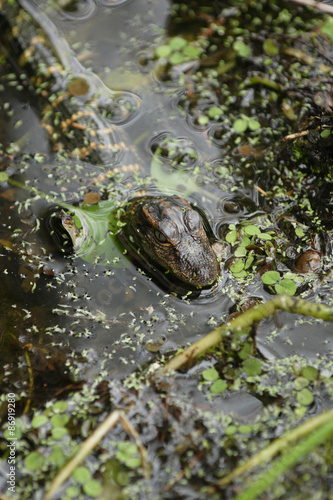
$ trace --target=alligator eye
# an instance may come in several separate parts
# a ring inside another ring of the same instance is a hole
[[[154,231],[154,235],[157,241],[161,243],[167,243],[167,239],[164,234],[160,231],[155,229]]]

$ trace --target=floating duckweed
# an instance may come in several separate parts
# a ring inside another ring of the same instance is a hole
[[[24,463],[25,467],[29,469],[30,470],[39,470],[42,466],[45,460],[45,459],[40,453],[33,451],[25,458]]]
[[[219,394],[224,391],[227,387],[227,383],[223,380],[219,379],[215,381],[210,388],[210,391],[215,394]]]
[[[52,427],[63,427],[67,424],[69,420],[69,416],[66,414],[56,414],[51,417],[51,423]]]
[[[217,371],[214,367],[211,367],[211,368],[204,370],[202,373],[203,378],[207,381],[214,381],[218,379],[219,377],[219,375]]]
[[[309,380],[304,377],[297,377],[294,382],[296,390],[301,390],[308,386],[309,384]]]
[[[243,366],[245,373],[251,376],[260,375],[262,371],[262,365],[261,361],[255,358],[249,358],[244,361]]]
[[[50,420],[44,415],[37,415],[35,416],[34,416],[31,423],[32,427],[36,429],[42,426]]]
[[[65,412],[68,407],[68,403],[65,401],[58,401],[53,405],[52,410],[56,413],[61,413]]]
[[[263,44],[263,47],[264,51],[267,55],[272,57],[278,54],[279,53],[279,49],[277,44],[275,41],[275,40],[268,38],[268,40],[267,38]]]
[[[96,497],[100,495],[102,492],[102,487],[100,483],[96,480],[95,479],[91,479],[83,485],[83,491],[88,495],[92,497]]]
[[[237,231],[231,231],[227,233],[226,237],[226,241],[229,243],[234,243],[237,239]]]
[[[278,294],[285,294],[291,296],[295,294],[297,290],[297,286],[296,286],[295,282],[290,279],[285,278],[275,285],[275,289]]]
[[[306,379],[310,381],[314,381],[318,379],[319,373],[317,369],[311,366],[308,366],[302,369],[302,374]]]
[[[249,226],[245,226],[244,229],[245,234],[249,236],[255,236],[253,235],[259,236],[261,234],[260,230],[257,226],[253,225],[247,225]]]
[[[233,44],[233,48],[235,51],[240,57],[247,58],[250,56],[251,51],[249,45],[247,45],[244,41],[240,40],[236,40]]]
[[[86,467],[82,466],[80,466],[76,468],[73,474],[73,476],[77,482],[83,484],[90,480],[91,478],[91,474],[90,470]]]
[[[69,486],[66,490],[66,494],[68,497],[73,498],[78,497],[80,493],[80,489],[78,487],[74,486]]]
[[[51,433],[52,437],[56,440],[61,440],[67,433],[68,435],[68,430],[64,427],[56,427],[52,429]]]
[[[314,397],[312,393],[309,389],[305,388],[304,387],[297,395],[297,399],[300,404],[304,406],[308,406],[312,404],[314,400]]]
[[[267,285],[272,285],[276,283],[280,278],[280,276],[279,272],[275,271],[267,271],[267,272],[263,274],[261,278],[263,283]]]
[[[138,449],[136,445],[132,443],[128,442],[120,442],[118,445],[118,450],[116,454],[116,458],[130,468],[134,468],[138,467],[141,463],[141,459],[134,455],[137,455],[138,451]]]

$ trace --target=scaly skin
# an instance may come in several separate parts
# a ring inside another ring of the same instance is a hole
[[[210,285],[215,282],[219,274],[219,266],[203,225],[202,217],[187,201],[178,196],[147,196],[131,200],[128,205],[122,218],[126,225],[119,237],[131,254],[140,262],[145,261],[168,271],[179,280],[195,288],[202,288]]]

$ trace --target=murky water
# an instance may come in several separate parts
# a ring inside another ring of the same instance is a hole
[[[215,238],[221,241],[228,223],[236,222],[240,218],[262,213],[258,191],[237,172],[232,180],[223,173],[223,159],[230,154],[230,134],[223,135],[212,126],[207,134],[179,104],[188,88],[182,78],[163,79],[153,59],[155,47],[163,41],[165,32],[174,28],[169,25],[171,3],[139,1],[133,2],[95,2],[79,3],[79,10],[44,9],[58,31],[56,39],[60,51],[65,49],[59,35],[74,51],[71,66],[90,71],[85,76],[91,87],[90,92],[100,91],[99,82],[119,102],[131,102],[132,108],[126,118],[114,116],[113,133],[128,147],[109,162],[93,164],[88,161],[77,161],[52,152],[45,129],[41,126],[40,113],[28,91],[14,85],[13,68],[2,67],[2,109],[6,109],[1,127],[2,140],[6,147],[11,143],[19,143],[20,151],[4,159],[6,170],[22,185],[31,186],[54,197],[53,201],[82,202],[84,194],[96,185],[105,186],[107,197],[127,198],[141,190],[148,194],[158,192],[183,195],[205,212],[210,221]],[[21,342],[42,345],[56,345],[65,352],[73,351],[90,361],[80,363],[80,377],[91,378],[104,367],[107,378],[121,377],[139,365],[155,359],[151,346],[163,354],[198,339],[226,318],[233,305],[243,297],[242,286],[232,293],[233,278],[222,268],[220,281],[210,290],[201,292],[197,297],[183,300],[164,290],[125,258],[119,269],[102,262],[96,265],[93,260],[62,255],[55,249],[45,224],[52,202],[14,186],[4,185],[2,198],[2,224],[3,312],[6,328],[13,328]],[[283,356],[291,350],[311,357],[332,347],[332,339],[326,338],[332,327],[321,329],[322,346],[308,344],[307,339],[313,328],[303,324],[301,336],[296,333],[293,320],[283,318],[290,326],[293,346],[271,336],[274,320],[258,337],[258,346],[265,356]],[[185,154],[181,173],[174,178],[168,173],[144,186],[138,185],[138,177],[143,183],[147,176],[156,177],[156,148],[166,136],[176,138],[176,147]],[[266,300],[271,297],[263,288],[259,278],[253,286],[252,296]],[[116,169],[127,173],[121,182],[103,178]],[[243,160],[236,150],[230,159],[231,165]],[[193,188],[191,184],[193,171],[198,171]],[[31,1],[30,10],[36,12],[36,5]],[[130,171],[134,160],[136,177]],[[16,318],[11,315],[13,310],[19,313]]]

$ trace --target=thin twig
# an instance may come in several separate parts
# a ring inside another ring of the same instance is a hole
[[[149,477],[149,473],[146,458],[146,450],[142,444],[136,431],[123,411],[115,410],[107,416],[107,417],[95,430],[92,435],[87,438],[82,444],[78,452],[58,473],[53,480],[48,490],[44,496],[43,500],[50,500],[57,492],[62,485],[71,475],[78,466],[102,440],[106,434],[120,422],[122,423],[125,431],[132,435],[135,441],[140,453],[144,475],[147,479]]]
[[[177,370],[217,345],[223,340],[223,336],[231,331],[238,330],[247,329],[256,322],[273,315],[279,310],[281,310],[322,319],[329,321],[333,321],[333,308],[323,304],[306,301],[297,297],[293,297],[285,295],[280,295],[267,302],[251,308],[229,322],[216,328],[206,336],[195,342],[179,354],[170,360],[164,367],[163,372],[165,373],[170,371]]]
[[[313,0],[292,0],[293,2],[307,7],[311,7],[316,9],[322,12],[328,13],[333,15],[333,7],[324,3]]]

